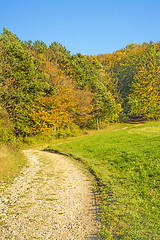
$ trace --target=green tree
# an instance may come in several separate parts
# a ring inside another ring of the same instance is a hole
[[[31,49],[37,54],[44,53],[47,49],[47,45],[42,41],[37,40],[34,42],[33,43],[30,39],[28,42],[25,42],[25,45]]]
[[[86,57],[80,54],[76,54],[78,55],[73,55],[71,59],[72,59],[71,64],[73,69],[73,73],[72,74],[73,78],[77,83],[79,87],[83,90],[90,90],[92,94],[93,114],[97,124],[97,129],[99,129],[101,121],[111,121],[116,120],[117,116],[118,113],[116,104],[114,99],[112,95],[104,83],[101,75],[96,64],[96,68],[90,61],[88,61]]]
[[[71,69],[70,60],[71,58],[70,51],[67,50],[66,47],[61,44],[57,42],[53,42],[49,47],[46,53],[46,57],[50,59],[55,65],[57,65],[58,68],[64,71],[65,71],[65,72],[68,76]]]
[[[3,70],[1,67],[1,86],[0,84],[1,91],[0,95],[1,101],[3,105],[6,109],[9,114],[10,118],[15,124],[15,131],[19,134],[23,132],[24,135],[29,133],[25,130],[28,123],[29,125],[28,118],[28,112],[25,105],[28,105],[36,99],[39,95],[45,95],[49,89],[50,86],[46,83],[44,74],[42,74],[38,60],[34,59],[27,50],[25,44],[19,40],[17,36],[11,33],[11,32],[4,28],[4,32],[1,36],[0,39],[1,55],[2,63],[5,67]]]

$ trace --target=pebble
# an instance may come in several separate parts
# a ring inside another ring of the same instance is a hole
[[[69,240],[74,239],[78,240],[89,239],[99,239],[97,234],[100,224],[97,219],[98,206],[96,204],[91,178],[88,182],[88,177],[81,168],[70,159],[61,155],[44,152],[36,150],[25,150],[24,152],[28,158],[28,167],[23,170],[10,186],[6,187],[5,191],[0,192],[0,239],[12,239],[23,240],[40,239]]]

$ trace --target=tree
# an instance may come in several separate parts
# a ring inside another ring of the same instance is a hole
[[[134,80],[132,86],[133,89],[131,94],[129,96],[129,103],[131,106],[131,110],[130,115],[133,116],[142,118],[147,119],[155,119],[159,117],[160,115],[160,67],[156,65],[158,64],[148,63],[150,64],[143,64],[139,69],[138,73],[134,76]]]
[[[28,134],[25,129],[25,126],[28,120],[28,114],[27,110],[25,106],[31,104],[38,96],[46,94],[50,87],[47,83],[45,76],[40,68],[40,65],[37,60],[32,57],[26,48],[26,45],[18,39],[18,37],[6,29],[4,27],[4,32],[1,36],[0,41],[0,46],[4,46],[1,49],[1,55],[2,63],[5,68],[1,69],[1,91],[0,96],[1,98],[1,102],[6,109],[9,114],[11,120],[13,120],[17,134],[23,133]]]
[[[93,117],[96,121],[97,127],[98,130],[100,127],[100,122],[105,121],[111,121],[116,120],[117,116],[118,113],[116,104],[114,99],[112,95],[105,84],[104,83],[101,75],[99,71],[99,66],[97,70],[97,63],[95,67],[87,58],[80,54],[78,54],[72,56],[72,60],[71,64],[73,68],[73,78],[77,83],[81,90],[90,90],[92,94],[93,113]]]
[[[54,95],[41,98],[38,98],[35,104],[31,106],[31,111],[29,116],[32,127],[32,131],[34,134],[41,133],[47,133],[52,129],[56,129],[76,125],[80,127],[84,126],[90,117],[91,109],[92,111],[91,101],[88,95],[77,89],[77,91],[71,83],[70,79],[63,76],[59,76],[56,80],[56,91]]]
[[[137,75],[139,70],[142,66],[149,65],[151,62],[155,66],[160,66],[159,56],[160,48],[160,44],[158,43],[153,44],[153,42],[148,43],[138,44],[133,44],[135,43],[130,44],[125,48],[115,52],[112,54],[105,54],[97,56],[97,59],[101,62],[104,67],[106,73],[109,74],[110,78],[109,84],[111,88],[112,93],[118,103],[122,103],[123,110],[123,114],[130,117],[131,108],[130,110],[131,104],[127,101],[129,101],[129,97],[132,93],[133,89],[133,84],[135,80],[135,75]],[[113,88],[111,87],[113,83]]]
[[[52,42],[48,49],[46,53],[46,58],[50,59],[50,61],[54,62],[55,65],[60,69],[64,71],[65,71],[66,75],[69,75],[70,70],[71,72],[70,57],[71,59],[70,51],[67,50],[66,47],[65,47],[61,44],[57,42],[54,42],[53,44]]]

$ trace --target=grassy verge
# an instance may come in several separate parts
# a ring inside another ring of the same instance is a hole
[[[160,122],[156,122],[152,123],[149,123],[139,126],[119,127],[118,131],[115,127],[111,127],[110,130],[102,132],[96,135],[88,136],[77,139],[64,143],[51,146],[45,149],[49,151],[57,151],[64,154],[73,156],[81,160],[96,176],[99,180],[100,184],[101,212],[101,219],[104,224],[101,233],[101,239],[136,239],[138,240],[143,239],[147,240],[152,239],[160,239],[160,200],[159,202],[160,194]]]
[[[7,145],[0,145],[0,185],[2,185],[2,183],[8,183],[12,181],[19,173],[21,169],[26,163],[27,161],[25,157],[21,151],[15,147]],[[3,190],[3,187],[0,187],[0,190]]]

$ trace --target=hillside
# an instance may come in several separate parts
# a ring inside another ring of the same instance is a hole
[[[69,51],[59,43],[55,42],[48,46],[43,42],[38,40],[34,42],[30,41],[24,42],[8,30],[4,28],[4,32],[0,35],[0,96],[1,112],[5,112],[7,116],[5,117],[1,113],[1,125],[5,121],[6,117],[12,122],[14,136],[21,136],[25,138],[33,135],[54,133],[58,137],[63,136],[64,131],[67,135],[72,135],[80,128],[101,128],[110,122],[125,121],[136,119],[148,120],[153,119],[158,119],[160,115],[160,86],[159,82],[160,68],[160,43],[130,44],[124,49],[115,52],[111,54],[104,54],[96,56],[85,56],[81,54],[71,55]]]

